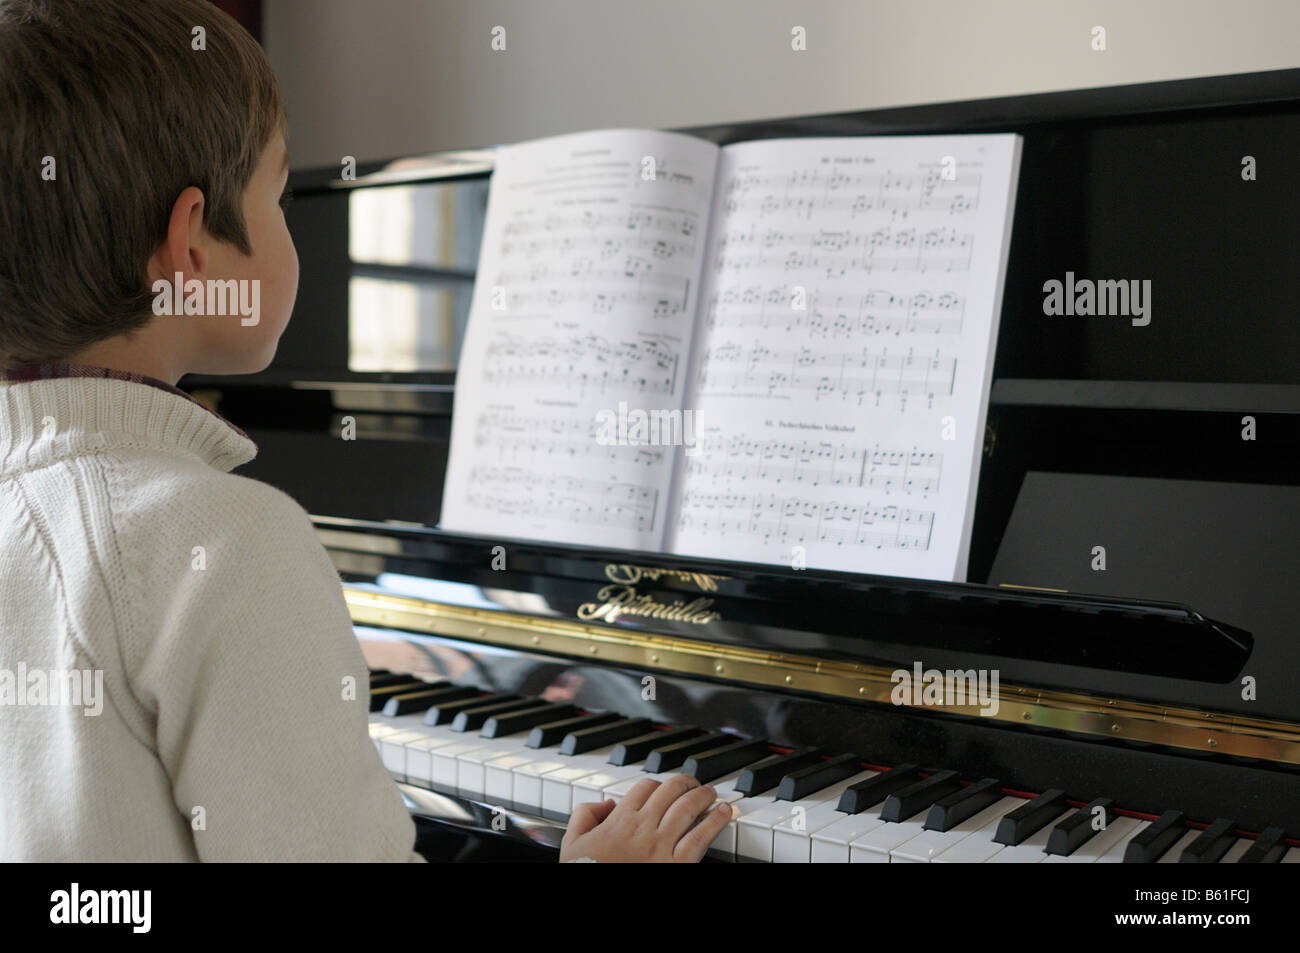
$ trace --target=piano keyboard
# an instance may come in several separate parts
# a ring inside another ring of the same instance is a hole
[[[743,862],[810,863],[1205,863],[1300,862],[1300,849],[1289,845],[1281,828],[1271,826],[1255,837],[1240,837],[1230,819],[1217,819],[1203,828],[1188,826],[1179,810],[1169,810],[1153,820],[1118,814],[1107,798],[1073,806],[1059,789],[1028,797],[1006,792],[996,778],[966,784],[951,771],[901,764],[882,771],[866,768],[857,754],[832,754],[811,748],[791,749],[692,726],[664,726],[613,712],[588,712],[569,705],[378,671],[371,673],[371,736],[390,775],[398,780],[563,825],[579,803],[621,799],[643,777],[661,781],[683,771],[716,788],[718,800],[733,804],[733,819],[709,851],[714,858]]]

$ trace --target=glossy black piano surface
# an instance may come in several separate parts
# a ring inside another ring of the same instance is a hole
[[[244,472],[283,487],[310,511],[338,569],[372,667],[638,722],[666,732],[686,726],[768,746],[764,758],[812,747],[831,791],[839,770],[900,769],[918,789],[893,791],[918,825],[939,801],[943,817],[995,798],[1045,796],[1009,826],[1065,849],[1091,849],[1069,811],[1085,807],[1122,820],[1126,839],[1150,822],[1134,856],[1296,861],[1300,832],[1300,593],[1300,326],[1290,319],[1300,272],[1265,249],[1293,249],[1300,238],[1300,202],[1287,177],[1263,177],[1241,193],[1240,156],[1256,155],[1262,168],[1289,168],[1300,142],[1300,70],[688,130],[720,143],[767,136],[1016,131],[1026,137],[967,583],[936,583],[447,534],[437,530],[454,388],[454,346],[415,366],[376,368],[348,335],[352,280],[408,281],[446,295],[446,339],[459,340],[473,267],[464,247],[450,260],[403,267],[357,264],[348,259],[348,197],[326,171],[296,173],[289,221],[303,259],[303,291],[275,368],[237,383],[193,378],[183,383],[252,435],[262,453]],[[423,841],[431,856],[552,858],[560,820],[418,777],[402,787],[415,814],[436,820]],[[1040,282],[1067,269],[1157,278],[1164,316],[1141,337],[1102,323],[1043,318]],[[972,704],[893,705],[894,674],[926,669],[998,673],[998,712]],[[373,715],[377,745],[399,780],[406,775],[408,748],[383,739],[401,725],[408,743],[422,743],[415,711]],[[440,178],[466,208],[482,208],[484,175]],[[1072,557],[1101,535],[1114,558],[1103,574]],[[1260,439],[1241,440],[1242,417],[1253,417]],[[358,439],[339,439],[346,421]]]

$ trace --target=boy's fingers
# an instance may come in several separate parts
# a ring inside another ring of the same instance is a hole
[[[659,825],[659,831],[665,835],[671,837],[674,843],[686,833],[700,816],[707,811],[716,798],[716,792],[711,786],[702,786],[689,791],[678,798],[669,808]]]
[[[638,811],[644,807],[649,799],[660,788],[660,782],[651,778],[643,778],[634,785],[623,798],[620,803],[626,804],[629,810]]]
[[[734,816],[732,806],[725,802],[716,806],[705,815],[698,825],[679,840],[674,850],[674,860],[684,862],[698,862],[703,858],[714,841]]]
[[[615,807],[615,803],[611,799],[600,803],[587,802],[581,803],[573,812],[570,818],[565,837],[579,837],[593,829],[609,815]]]
[[[642,811],[648,821],[658,828],[669,808],[686,792],[700,786],[700,782],[692,776],[684,774],[677,774],[660,785],[647,800]]]

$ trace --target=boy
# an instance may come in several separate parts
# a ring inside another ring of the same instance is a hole
[[[366,692],[351,700],[346,682],[366,683],[366,670],[332,566],[301,507],[272,487],[229,473],[257,452],[248,436],[174,387],[185,373],[250,374],[269,365],[294,303],[299,266],[279,205],[288,170],[282,97],[260,46],[207,0],[0,0],[0,449],[0,860],[414,860],[414,826],[368,738]],[[697,860],[731,816],[725,805],[691,827],[713,800],[713,790],[681,775],[661,786],[647,779],[619,804],[584,805],[571,820],[561,860]],[[193,313],[222,299],[196,295],[202,306],[175,317],[154,309],[216,283],[228,294],[218,314]]]

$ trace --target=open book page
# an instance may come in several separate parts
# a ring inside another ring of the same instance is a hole
[[[1018,135],[755,141],[726,147],[720,160],[686,409],[694,411],[699,443],[678,458],[668,548],[682,554],[943,580],[964,580],[1019,159]]]
[[[649,445],[636,425],[653,411],[680,411],[686,377],[686,344],[694,317],[718,147],[674,132],[612,130],[566,135],[501,148],[493,175],[478,272],[457,378],[452,435],[440,526],[448,531],[628,548],[661,549],[674,452],[670,439]]]

